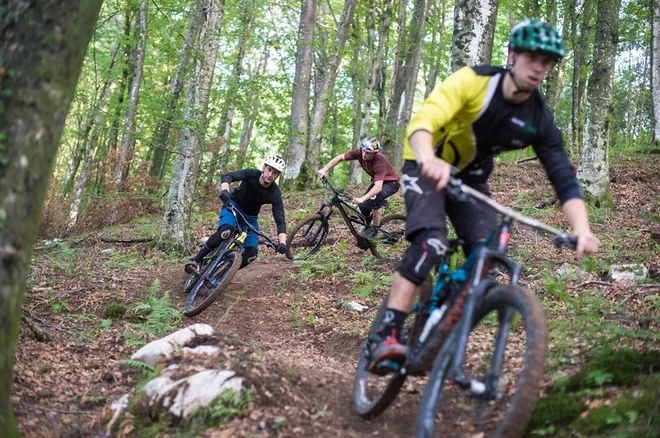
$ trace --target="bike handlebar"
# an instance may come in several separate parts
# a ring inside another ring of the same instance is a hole
[[[512,219],[517,222],[525,224],[531,227],[545,232],[554,236],[554,245],[558,248],[564,248],[575,249],[577,245],[577,238],[573,235],[536,220],[523,215],[509,208],[503,206],[488,196],[480,192],[465,184],[459,179],[451,176],[447,188],[448,193],[460,201],[465,201],[476,200],[502,215]]]
[[[350,202],[354,199],[353,197],[342,192],[338,189],[332,185],[332,184],[324,175],[321,179],[321,180],[324,186],[330,188],[331,191],[337,196],[341,199],[345,201]]]

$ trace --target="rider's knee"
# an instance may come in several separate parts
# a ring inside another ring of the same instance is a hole
[[[246,247],[243,254],[243,258],[242,262],[241,267],[242,268],[248,265],[257,259],[258,253],[258,248],[256,247]]]
[[[368,201],[358,205],[358,209],[363,216],[367,218],[371,216],[373,209],[369,202],[370,201]]]
[[[431,229],[421,231],[415,236],[411,245],[399,266],[397,270],[402,276],[416,285],[422,284],[432,270],[447,252],[447,243],[446,233],[440,230]]]
[[[225,224],[220,226],[216,232],[212,235],[209,238],[205,243],[205,246],[210,250],[217,248],[223,241],[230,237],[234,227],[228,224]]]

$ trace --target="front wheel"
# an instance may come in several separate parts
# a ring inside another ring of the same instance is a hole
[[[371,241],[371,251],[377,257],[386,261],[397,263],[401,260],[409,245],[405,235],[406,225],[406,216],[402,214],[395,214],[386,216],[382,219],[376,235]]]
[[[489,290],[475,312],[472,329],[465,354],[462,372],[464,376],[475,379],[484,384],[485,392],[475,395],[454,385],[445,390],[445,402],[439,410],[438,404],[445,380],[455,377],[449,375],[451,361],[456,350],[457,338],[455,329],[442,348],[435,361],[421,402],[415,437],[432,437],[435,422],[441,436],[455,435],[457,430],[486,436],[505,437],[518,437],[524,433],[538,396],[543,377],[547,342],[547,324],[542,306],[530,292],[515,285],[498,285]],[[498,355],[496,348],[498,342],[503,351]],[[470,396],[468,401],[464,403],[459,398]]]
[[[228,251],[218,256],[221,257],[219,261],[212,260],[209,265],[205,273],[203,273],[188,295],[184,305],[184,315],[190,317],[198,314],[214,302],[223,289],[231,280],[239,269],[242,263],[242,254],[237,251]],[[212,267],[212,271],[208,270]]]
[[[286,242],[287,252],[287,258],[294,260],[303,260],[308,258],[319,250],[325,241],[327,237],[329,229],[329,224],[321,215],[317,213],[306,218],[294,227],[292,232],[289,235]]]

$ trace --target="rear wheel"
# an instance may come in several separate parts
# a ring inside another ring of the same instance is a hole
[[[205,309],[215,301],[224,288],[232,279],[240,267],[242,262],[242,254],[237,251],[229,251],[220,255],[221,259],[217,263],[211,273],[208,269],[201,276],[189,293],[184,305],[184,314],[190,317],[198,314]],[[209,267],[213,267],[215,260],[210,263]]]
[[[371,250],[374,255],[379,258],[387,261],[394,262],[400,261],[408,248],[409,244],[405,237],[406,221],[406,216],[402,214],[395,214],[386,216],[382,219],[376,235],[371,241]]]
[[[450,364],[456,345],[456,329],[452,334],[437,357],[421,402],[416,433],[417,437],[432,437],[435,422],[441,436],[455,434],[457,430],[476,435],[503,437],[517,437],[524,433],[536,401],[543,378],[547,341],[547,325],[542,306],[531,293],[515,285],[497,285],[488,292],[476,310],[463,364],[462,374],[485,384],[486,391],[480,395],[473,395],[455,386],[447,388],[444,394],[446,401],[438,411],[438,401],[446,379],[454,377],[448,375]],[[495,347],[498,337],[504,347],[502,369],[496,369],[493,365]]]
[[[328,221],[323,220],[321,215],[317,213],[306,218],[294,227],[292,232],[288,236],[286,244],[287,248],[287,257],[293,260],[304,260],[318,251],[327,238],[329,227]]]

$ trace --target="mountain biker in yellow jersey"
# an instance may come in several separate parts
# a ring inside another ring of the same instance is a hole
[[[275,182],[285,168],[285,161],[277,155],[271,155],[265,160],[262,170],[252,169],[244,169],[228,173],[221,177],[221,192],[219,197],[225,205],[222,209],[219,218],[218,229],[202,246],[197,255],[186,262],[185,271],[190,274],[198,272],[203,258],[215,249],[230,235],[236,224],[236,219],[227,209],[226,204],[230,204],[241,211],[251,225],[258,230],[258,215],[263,204],[272,204],[272,212],[277,228],[278,236],[277,253],[286,254],[286,228],[285,215],[282,196],[279,187]],[[258,256],[258,236],[250,230],[243,245],[245,250],[243,258],[242,268],[253,262]],[[242,182],[230,195],[230,184],[233,180]]]
[[[399,188],[399,175],[384,155],[379,153],[381,148],[379,140],[372,137],[366,137],[361,143],[360,147],[335,157],[325,166],[317,172],[319,177],[324,177],[328,171],[344,160],[357,160],[366,173],[372,178],[371,183],[364,195],[353,199],[360,212],[367,220],[365,229],[360,232],[361,236],[371,240],[377,233],[377,228],[380,224],[385,199],[395,194]]]
[[[412,244],[395,273],[383,325],[379,332],[382,339],[374,349],[369,369],[376,372],[376,364],[384,360],[403,362],[408,349],[399,340],[402,325],[413,304],[416,286],[421,284],[446,251],[448,245],[446,222],[447,215],[464,245],[466,255],[497,226],[497,214],[469,203],[461,203],[447,197],[445,188],[451,174],[452,165],[461,170],[457,177],[473,188],[489,195],[487,180],[494,166],[494,157],[498,152],[519,149],[532,145],[561,203],[564,214],[577,238],[577,255],[596,252],[601,242],[591,231],[586,207],[572,166],[564,148],[561,134],[554,122],[550,111],[537,88],[548,72],[564,55],[564,44],[556,29],[550,23],[533,20],[524,20],[515,26],[510,34],[507,69],[490,66],[465,67],[448,76],[421,105],[407,127],[403,155],[404,161],[401,183],[407,210],[406,237]]]

